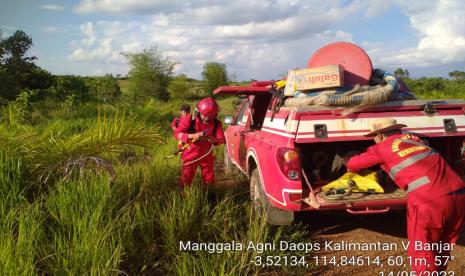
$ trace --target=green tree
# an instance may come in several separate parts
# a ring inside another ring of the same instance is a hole
[[[190,91],[191,85],[186,75],[182,74],[180,75],[175,77],[170,83],[168,87],[168,90],[171,98],[181,99],[185,99],[190,97],[191,95]]]
[[[87,86],[89,87],[89,91],[91,95],[106,102],[110,102],[116,100],[121,94],[121,90],[116,79],[111,75],[107,75],[103,77],[97,77],[89,78],[86,82]]]
[[[89,99],[90,94],[89,92],[89,88],[84,81],[84,79],[76,76],[69,75],[67,76],[56,76],[53,84],[49,90],[51,94],[61,101],[62,101],[70,97],[77,99],[83,102]]]
[[[440,92],[445,92],[445,89],[447,85],[448,80],[441,78],[430,78],[422,77],[422,78],[415,80],[409,80],[408,79],[407,84],[413,92],[428,95],[435,91]]]
[[[0,87],[0,97],[10,100],[14,100],[18,96],[21,91],[28,90],[43,90],[49,87],[52,83],[52,78],[51,74],[34,64],[36,57],[27,55],[27,53],[33,45],[32,40],[24,31],[19,30],[9,37],[5,38],[0,30],[0,83],[2,84]]]
[[[3,41],[2,36],[3,38],[3,33],[0,29],[0,60],[1,64],[3,64],[2,60],[3,60],[5,54],[5,50],[3,46]]]
[[[32,38],[27,35],[24,31],[18,30],[10,37],[3,39],[2,37],[0,44],[1,48],[0,53],[0,63],[3,65],[13,66],[24,65],[24,63],[32,61],[37,58],[33,56],[27,58],[26,54],[32,46]],[[0,32],[0,37],[4,34]]]
[[[465,72],[463,71],[458,71],[456,70],[448,73],[449,77],[455,80],[464,80],[465,78]]]
[[[124,55],[127,59],[130,66],[130,70],[128,74],[129,90],[136,98],[146,98],[151,97],[160,100],[167,100],[169,96],[167,89],[169,83],[172,77],[174,68],[177,62],[167,57],[164,57],[162,53],[155,46],[149,49],[145,49],[139,53],[124,53]]]
[[[394,72],[394,75],[397,77],[403,78],[406,77],[406,72],[405,70],[401,68],[397,68]]]
[[[447,81],[445,79],[441,78],[433,77],[435,78],[428,78],[425,80],[424,87],[426,91],[442,91],[445,89]]]
[[[228,83],[228,74],[227,72],[226,65],[222,63],[214,62],[209,62],[205,64],[204,64],[203,68],[202,75],[203,78],[206,83],[206,88],[209,94],[211,94],[217,87],[227,85]]]

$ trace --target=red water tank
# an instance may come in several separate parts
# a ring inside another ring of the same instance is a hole
[[[309,68],[338,64],[344,68],[344,86],[353,86],[356,84],[367,85],[371,76],[373,68],[371,60],[363,49],[354,44],[346,42],[337,42],[326,45],[315,52],[308,61],[307,66]]]

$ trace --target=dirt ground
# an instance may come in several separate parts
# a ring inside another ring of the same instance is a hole
[[[406,225],[406,218],[404,213],[400,213],[390,212],[385,214],[356,216],[343,212],[329,212],[325,213],[308,213],[299,215],[298,219],[309,224],[311,232],[311,239],[323,245],[327,241],[333,241],[333,243],[339,243],[343,242],[352,243],[367,243],[380,241],[384,243],[394,243],[398,245],[397,250],[374,250],[370,251],[342,250],[323,250],[315,253],[315,257],[319,258],[320,264],[317,268],[311,275],[407,275],[406,273],[400,274],[403,271],[410,271],[409,265],[389,265],[388,259],[408,262],[406,253],[402,245],[402,241],[407,242]],[[449,262],[448,271],[455,272],[446,275],[465,275],[465,228],[460,239],[456,246],[452,254],[455,259]],[[342,266],[340,261],[338,266],[334,264],[322,264],[325,256],[327,261],[334,256],[336,260],[341,260],[341,256],[349,257],[356,256],[362,256],[365,263],[368,259],[373,260],[376,256],[380,256],[380,265],[348,265]],[[393,274],[389,274],[392,270]]]

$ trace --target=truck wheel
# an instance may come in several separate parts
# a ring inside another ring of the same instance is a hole
[[[262,218],[266,216],[267,222],[272,225],[289,225],[293,223],[294,217],[294,213],[291,211],[283,210],[275,207],[270,204],[266,196],[259,174],[258,169],[254,169],[251,175],[250,182],[250,196],[252,204],[252,215],[258,219]]]
[[[269,202],[266,200],[266,196],[262,186],[261,180],[257,169],[254,169],[251,175],[250,182],[250,197],[252,205],[253,211],[253,215],[258,218],[259,218],[263,217],[266,213],[266,211],[270,206]]]
[[[233,168],[234,164],[232,163],[231,158],[230,158],[227,150],[227,146],[225,144],[224,149],[224,170],[226,174],[231,174],[233,172]]]

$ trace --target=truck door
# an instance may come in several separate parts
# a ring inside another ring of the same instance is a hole
[[[245,100],[240,109],[234,121],[234,124],[229,127],[230,129],[227,134],[228,145],[231,159],[237,164],[243,167],[243,163],[240,159],[240,150],[241,140],[243,140],[244,132],[245,132],[247,123],[249,118],[248,117],[249,101]]]
[[[276,81],[257,81],[247,86],[225,86],[219,87],[212,93],[216,95],[246,95],[247,98],[244,100],[234,120],[233,124],[227,127],[225,134],[227,143],[228,152],[232,161],[243,169],[245,169],[246,149],[245,145],[246,141],[246,134],[252,129],[261,127],[264,117],[253,121],[252,117],[253,113],[250,109],[255,96],[265,96],[265,98],[269,100],[271,96],[270,92],[271,86]],[[259,113],[257,113],[257,117],[264,116],[266,112],[267,103],[265,107],[261,108]],[[251,121],[257,122],[251,124]]]

